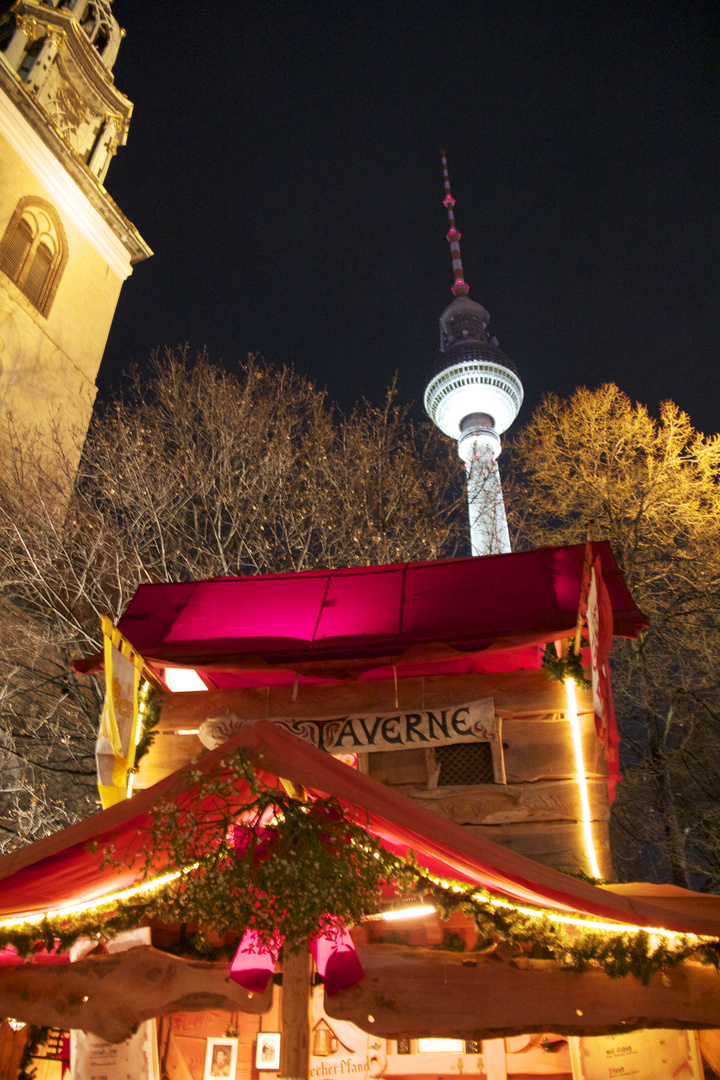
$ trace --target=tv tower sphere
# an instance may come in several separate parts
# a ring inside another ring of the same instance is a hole
[[[469,288],[464,280],[459,246],[460,234],[456,229],[445,152],[442,156],[447,208],[450,226],[447,238],[450,244],[455,282],[452,289],[455,298],[442,314],[440,320],[440,355],[436,373],[427,386],[424,401],[426,413],[445,435],[457,440],[459,456],[466,466],[472,555],[498,554],[511,551],[497,459],[501,451],[500,435],[512,424],[522,404],[523,390],[516,366],[500,349],[496,338],[488,336],[487,327],[490,316],[483,306],[468,297]]]

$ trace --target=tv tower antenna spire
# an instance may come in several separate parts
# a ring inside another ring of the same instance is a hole
[[[440,355],[435,374],[427,386],[424,402],[427,414],[445,435],[457,440],[459,454],[466,468],[472,555],[500,554],[511,550],[497,459],[501,451],[500,435],[514,422],[523,400],[523,389],[515,364],[499,349],[497,340],[486,333],[490,315],[482,305],[468,297],[469,289],[464,279],[458,231],[456,225],[445,150],[441,152],[445,193],[443,203],[447,210],[449,222],[447,237],[450,246],[454,279],[452,290],[454,299],[440,317]]]
[[[449,243],[450,247],[454,280],[452,291],[455,297],[466,296],[469,292],[469,288],[464,279],[462,262],[459,242],[461,235],[456,226],[454,212],[455,201],[452,197],[447,163],[446,150],[442,150],[441,153],[445,192],[443,203],[447,210],[449,222],[449,230],[446,237]]]

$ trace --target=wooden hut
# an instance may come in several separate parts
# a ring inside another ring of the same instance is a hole
[[[137,884],[143,832],[152,813],[216,772],[229,752],[244,746],[258,768],[263,786],[298,790],[310,801],[330,794],[386,848],[402,855],[411,850],[428,873],[488,890],[501,904],[551,912],[558,921],[596,917],[637,944],[641,931],[697,935],[698,942],[720,938],[718,900],[673,889],[644,886],[596,887],[558,872],[554,866],[610,870],[607,822],[612,781],[596,727],[592,694],[581,690],[574,702],[543,661],[546,646],[564,643],[575,633],[588,552],[580,546],[474,559],[142,586],[118,626],[143,661],[161,701],[159,734],[140,771],[134,796],[61,833],[0,860],[0,925],[12,920],[30,934],[46,913],[100,902]],[[576,972],[558,959],[493,944],[484,952],[447,952],[448,930],[466,947],[475,940],[467,917],[454,914],[447,925],[431,913],[394,924],[407,944],[388,944],[373,921],[352,931],[366,977],[332,997],[311,988],[309,956],[285,964],[282,987],[253,994],[229,981],[227,963],[205,963],[168,954],[172,929],[155,927],[153,941],[117,956],[91,955],[73,964],[17,963],[10,950],[0,971],[0,1010],[21,1020],[89,1031],[110,1042],[124,1039],[143,1021],[159,1017],[161,1067],[170,1080],[202,1080],[212,1074],[212,1039],[237,1041],[236,1075],[244,1080],[293,1076],[324,1080],[362,1072],[367,1077],[552,1076],[588,1075],[569,1055],[568,1040],[657,1028],[679,1033],[654,1042],[682,1056],[688,1029],[720,1027],[720,981],[714,969],[691,959],[653,975],[647,985],[631,975],[614,980],[598,965]],[[591,551],[600,560],[615,633],[633,638],[645,624],[605,543]],[[101,852],[112,843],[129,853],[121,869],[102,868]],[[281,1059],[273,1060],[275,1034],[280,1034]],[[83,666],[98,669],[100,657]]]
[[[149,1017],[172,1017],[164,1027],[165,1070],[172,1078],[203,1075],[192,1047],[226,1031],[230,1014],[237,1014],[244,1053],[237,1076],[255,1078],[253,1051],[263,1032],[283,1032],[289,1059],[280,1075],[302,1075],[318,1022],[327,1024],[338,1043],[333,1052],[309,1057],[313,1076],[328,1076],[349,1057],[351,1066],[366,1061],[371,1075],[459,1075],[457,1070],[496,1078],[515,1075],[570,1076],[565,1038],[654,1027],[682,1029],[719,1026],[720,980],[715,969],[692,961],[654,976],[647,986],[633,976],[614,980],[597,968],[575,973],[556,962],[496,949],[487,953],[451,953],[431,947],[442,943],[442,930],[432,916],[403,925],[410,935],[410,946],[374,943],[374,924],[357,928],[357,948],[366,978],[309,1011],[310,970],[302,974],[303,1013],[283,1022],[272,989],[254,995],[228,981],[228,964],[183,959],[146,944],[119,956],[92,955],[77,963],[14,962],[0,966],[0,1012],[31,1023],[88,1030],[107,1040],[122,1040]],[[713,938],[720,937],[719,898],[693,895],[670,887],[594,887],[505,849],[443,818],[267,722],[260,722],[154,787],[79,824],[0,860],[0,927],[13,919],[18,928],[39,925],[45,913],[79,909],[134,886],[142,858],[142,834],[151,812],[215,772],[227,753],[243,745],[260,767],[262,783],[279,785],[281,776],[312,798],[331,793],[390,850],[414,851],[419,863],[451,879],[483,886],[510,904],[549,909],[568,918],[591,915],[624,928],[650,927]],[[442,1058],[401,1052],[429,1036],[463,1041],[462,1054],[440,1051]],[[120,871],[101,865],[101,853],[110,843],[135,852]],[[347,1024],[357,1031],[352,1044]],[[282,993],[293,992],[286,980]]]
[[[596,732],[592,694],[579,689],[576,707],[580,754],[570,731],[566,688],[542,666],[546,645],[565,642],[575,633],[586,549],[581,545],[486,557],[141,586],[118,625],[163,687],[159,734],[135,783],[147,788],[226,736],[262,719],[272,720],[334,754],[355,756],[358,769],[475,833],[546,864],[580,869],[605,879],[612,876],[608,829],[608,764]],[[632,601],[607,542],[593,545],[612,609],[613,633],[635,638],[647,622]]]

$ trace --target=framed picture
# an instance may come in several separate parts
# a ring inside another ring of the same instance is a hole
[[[231,1080],[235,1077],[238,1047],[238,1038],[221,1037],[221,1038],[207,1038],[204,1080],[220,1080],[220,1078],[227,1078]]]
[[[257,1040],[256,1059],[256,1069],[261,1070],[278,1071],[280,1067],[280,1047],[281,1037],[280,1033],[272,1032],[259,1032]]]

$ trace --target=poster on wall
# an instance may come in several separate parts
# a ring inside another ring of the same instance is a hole
[[[142,1023],[135,1034],[121,1043],[109,1043],[90,1033],[76,1030],[71,1031],[71,1058],[70,1069],[73,1080],[159,1080],[159,1069],[156,1024],[153,1019]],[[121,952],[136,946],[150,944],[150,928],[143,927],[118,935],[106,944],[108,952]],[[71,948],[71,961],[78,960],[95,947],[98,942],[82,940]]]
[[[591,1037],[570,1037],[569,1042],[574,1080],[623,1080],[628,1077],[634,1080],[703,1080],[704,1074],[696,1031],[666,1029],[637,1030],[615,1035]]]

